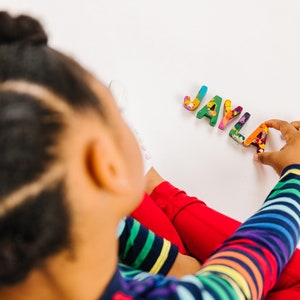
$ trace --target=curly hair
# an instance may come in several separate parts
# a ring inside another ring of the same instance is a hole
[[[101,117],[105,117],[101,103],[88,84],[86,78],[87,71],[71,58],[47,46],[47,36],[39,21],[24,15],[14,17],[5,12],[0,12],[0,286],[7,286],[22,282],[33,268],[41,266],[46,258],[66,248],[71,247],[70,233],[71,219],[71,214],[65,200],[65,185],[62,173],[54,171],[59,159],[59,151],[52,151],[60,142],[61,137],[67,125],[64,111],[59,109],[55,103],[51,103],[51,97],[41,99],[31,92],[31,86],[38,86],[59,98],[69,110],[78,111],[89,109],[97,111]],[[20,82],[26,83],[28,88],[20,89]]]

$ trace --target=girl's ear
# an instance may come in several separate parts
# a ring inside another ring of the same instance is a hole
[[[127,179],[125,170],[124,161],[121,156],[120,152],[112,140],[108,135],[101,135],[101,140],[95,140],[90,143],[87,148],[86,155],[86,166],[88,175],[94,184],[98,187],[105,190],[116,193],[123,193],[127,191]]]

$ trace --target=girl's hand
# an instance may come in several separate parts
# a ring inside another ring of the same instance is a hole
[[[300,121],[296,121],[291,123],[281,120],[274,119],[264,122],[269,128],[273,128],[280,131],[286,140],[286,144],[278,151],[266,152],[256,154],[254,158],[264,164],[269,165],[280,175],[283,169],[288,166],[292,164],[300,164],[300,131],[299,133],[300,125]]]

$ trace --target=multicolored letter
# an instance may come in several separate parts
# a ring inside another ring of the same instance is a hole
[[[224,104],[224,116],[220,123],[218,127],[219,129],[224,130],[224,129],[229,121],[241,113],[243,109],[241,106],[236,107],[235,109],[231,110],[231,100],[227,99]]]
[[[190,96],[185,96],[184,99],[184,107],[188,110],[193,111],[197,109],[201,102],[207,92],[207,86],[203,85],[200,89],[198,93],[193,101],[190,100]]]
[[[201,109],[197,114],[197,118],[201,119],[202,118],[205,116],[209,118],[210,118],[210,125],[214,127],[217,121],[220,109],[221,104],[222,102],[222,98],[218,96],[216,96],[210,100],[206,105],[206,106]]]
[[[268,133],[268,128],[265,123],[261,123],[258,128],[251,134],[247,138],[244,142],[245,147],[246,146],[250,146],[248,145],[252,144],[257,147],[257,153],[265,152],[264,151]]]
[[[241,129],[251,116],[250,113],[246,112],[239,120],[230,131],[229,134],[230,137],[234,139],[234,140],[240,144],[244,144],[243,143],[245,139],[245,135],[244,137],[240,132]]]

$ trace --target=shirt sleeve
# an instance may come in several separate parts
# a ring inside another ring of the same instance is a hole
[[[178,254],[178,248],[166,239],[162,238],[146,228],[136,220],[131,217],[128,217],[123,220],[122,231],[119,237],[119,258],[122,263],[137,269],[145,271],[154,274],[158,274],[158,273],[166,275],[171,268]]]
[[[107,291],[113,295],[121,294],[129,297],[125,299],[141,299],[138,297],[145,297],[142,299],[188,299],[192,300],[199,299],[209,300],[253,299],[263,299],[268,291],[273,287],[293,253],[299,240],[300,208],[300,165],[291,165],[284,170],[279,181],[270,193],[261,208],[251,217],[228,239],[215,251],[203,265],[197,274],[186,276],[179,280],[158,275],[151,275],[128,269],[122,269],[117,284],[111,286]]]
[[[203,266],[197,276],[200,281],[208,286],[218,288],[222,285],[227,285],[238,295],[243,295],[245,299],[262,299],[266,294],[274,285],[278,279],[284,267],[287,263],[292,255],[297,245],[299,239],[300,209],[300,165],[291,165],[283,171],[282,175],[278,183],[268,196],[260,210],[241,225],[239,229],[217,249]],[[221,279],[216,280],[217,276]]]

